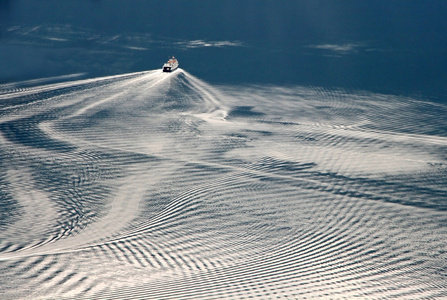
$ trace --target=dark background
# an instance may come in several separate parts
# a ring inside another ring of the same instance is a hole
[[[160,68],[169,55],[176,55],[182,68],[206,81],[221,84],[313,85],[367,90],[424,97],[447,102],[447,61],[447,1],[441,0],[424,1],[394,0],[357,1],[243,0],[204,1],[198,0],[145,1],[141,0],[122,1],[118,0],[73,0],[69,1],[51,0],[0,0],[0,83],[85,72],[87,77],[117,74]],[[190,41],[200,40],[202,44],[191,47]],[[228,45],[218,46],[217,42],[232,42]]]

